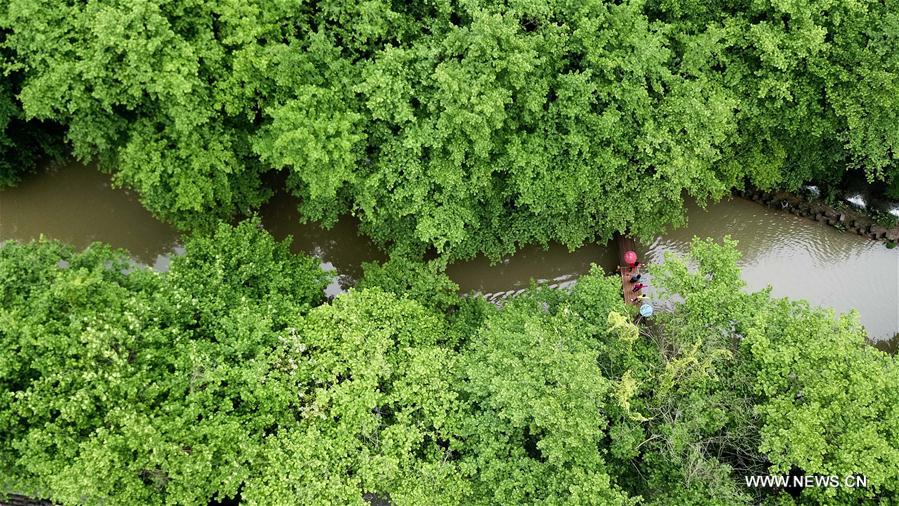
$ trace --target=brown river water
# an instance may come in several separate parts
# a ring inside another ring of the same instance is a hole
[[[895,350],[899,328],[899,249],[888,250],[884,245],[788,213],[769,209],[744,199],[732,199],[709,206],[705,211],[693,205],[688,210],[688,226],[659,236],[649,244],[641,245],[638,252],[647,262],[660,262],[665,252],[685,253],[693,236],[720,238],[728,234],[740,242],[742,276],[752,291],[771,285],[775,296],[807,299],[811,304],[834,308],[839,313],[857,309],[870,336],[881,348]],[[29,178],[13,189],[0,192],[0,241],[9,239],[28,240],[42,235],[83,247],[96,240],[127,249],[135,259],[164,271],[172,254],[180,251],[178,232],[152,217],[131,193],[110,187],[109,177],[91,168],[69,163]],[[492,266],[484,257],[451,265],[447,272],[464,293],[478,292],[495,301],[529,287],[531,280],[559,287],[569,286],[594,263],[610,270],[615,268],[617,248],[591,244],[572,251],[555,244],[548,248],[528,247]],[[359,278],[362,261],[383,260],[385,256],[369,241],[357,234],[354,221],[345,218],[330,230],[299,223],[294,199],[278,194],[261,211],[265,227],[277,237],[293,236],[293,249],[318,256],[324,268],[341,273],[327,289],[329,295],[340,293]]]

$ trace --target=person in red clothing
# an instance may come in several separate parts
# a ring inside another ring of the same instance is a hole
[[[643,288],[647,286],[641,283],[636,283],[633,287],[633,292],[637,292],[641,290]]]

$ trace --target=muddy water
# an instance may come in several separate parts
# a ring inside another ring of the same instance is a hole
[[[830,307],[841,313],[856,308],[870,336],[876,340],[888,339],[899,333],[899,249],[888,250],[882,243],[870,241],[853,234],[843,233],[831,227],[781,211],[776,211],[744,199],[731,199],[710,206],[705,210],[692,205],[688,211],[688,226],[657,237],[652,243],[639,245],[638,255],[652,263],[661,263],[666,252],[682,255],[686,253],[693,236],[714,238],[719,241],[727,234],[736,239],[742,255],[740,266],[748,289],[755,291],[771,285],[773,296],[806,299],[814,305]],[[493,267],[483,258],[451,266],[448,271],[464,291],[472,290],[482,292],[489,298],[502,297],[527,287],[531,277],[540,282],[564,286],[588,271],[591,261],[609,270],[617,265],[617,248],[590,245],[570,253],[563,247],[554,247],[547,251],[529,248]]]
[[[129,250],[133,258],[158,270],[167,270],[171,256],[183,252],[177,231],[154,218],[131,193],[112,187],[109,176],[79,164],[69,163],[50,168],[47,172],[27,179],[14,189],[0,191],[0,240],[15,239],[26,241],[43,235],[49,238],[58,239],[82,249],[96,240]],[[328,231],[313,224],[300,224],[294,200],[279,193],[260,211],[266,228],[280,239],[292,234],[291,250],[320,257],[322,269],[341,273],[326,290],[327,295],[335,295],[352,285],[361,274],[361,262],[383,259],[383,255],[365,238],[356,236],[356,224],[347,218]]]
[[[710,206],[706,211],[694,208],[688,212],[689,227],[660,236],[644,249],[644,256],[651,262],[660,262],[665,252],[685,253],[693,236],[711,237],[717,240],[728,234],[739,242],[738,248],[743,255],[740,264],[748,289],[759,290],[771,284],[773,296],[805,299],[816,305],[831,307],[842,313],[856,308],[870,336],[876,339],[890,338],[899,332],[899,250],[886,248],[882,243],[867,240],[854,234],[842,233],[832,227],[787,213],[770,209],[745,199],[735,199]]]
[[[27,178],[14,189],[0,191],[0,240],[14,239],[29,240],[42,235],[69,243],[81,249],[96,240],[129,250],[134,259],[163,269],[169,261],[167,255],[178,246],[178,234],[174,229],[157,220],[141,206],[134,195],[111,187],[109,177],[92,168],[70,163],[52,167],[47,172]]]
[[[291,249],[295,252],[302,252],[318,257],[324,270],[338,272],[339,276],[326,288],[326,295],[335,296],[353,285],[362,273],[362,262],[382,261],[387,258],[366,238],[357,234],[357,223],[348,217],[343,218],[328,231],[314,224],[301,224],[296,199],[279,192],[260,210],[264,226],[275,238],[282,239],[288,236],[292,236]]]
[[[562,288],[570,286],[576,281],[577,277],[589,271],[593,262],[608,272],[613,272],[617,264],[618,247],[612,247],[590,244],[572,251],[558,244],[554,244],[545,249],[535,246],[525,247],[513,256],[492,265],[486,258],[480,257],[471,261],[457,263],[449,266],[447,272],[463,292],[479,292],[491,300],[497,300],[516,294],[529,287],[532,280],[539,284]]]
[[[744,279],[751,290],[771,284],[774,295],[808,299],[813,304],[832,307],[841,312],[856,308],[872,338],[885,340],[899,333],[899,249],[888,250],[881,244],[839,232],[822,224],[766,208],[740,198],[710,206],[706,211],[693,207],[688,210],[689,227],[660,236],[640,249],[639,254],[652,261],[660,261],[664,252],[684,253],[693,235],[718,239],[728,234],[739,241]],[[170,255],[179,251],[177,232],[155,220],[131,194],[110,187],[109,178],[89,168],[69,164],[31,178],[13,190],[0,191],[0,240],[11,239],[29,240],[42,234],[82,247],[97,239],[129,250],[135,258],[164,271]],[[532,246],[494,265],[482,258],[449,266],[448,272],[464,292],[475,291],[494,299],[510,296],[529,286],[531,280],[561,287],[569,286],[594,263],[610,270],[616,263],[616,249],[590,244],[572,252],[555,244],[547,249]],[[294,200],[281,194],[262,209],[263,223],[276,237],[293,236],[293,249],[318,256],[324,268],[341,273],[326,291],[333,296],[352,284],[361,275],[361,262],[384,258],[368,240],[357,235],[355,222],[346,218],[329,231],[313,225],[300,225]]]

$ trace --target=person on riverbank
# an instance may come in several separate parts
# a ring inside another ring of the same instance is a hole
[[[636,274],[630,277],[630,283],[634,283],[639,282],[642,276],[641,274]]]
[[[647,286],[642,283],[639,283],[639,282],[634,285],[632,290],[633,292],[637,292]]]
[[[647,297],[645,294],[641,294],[631,299],[631,303],[641,302],[647,299]]]

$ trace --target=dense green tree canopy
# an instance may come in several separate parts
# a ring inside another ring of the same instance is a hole
[[[843,315],[744,288],[733,243],[695,242],[688,259],[670,258],[651,273],[669,308],[637,326],[617,281],[595,268],[567,292],[533,288],[498,307],[475,295],[463,297],[442,269],[447,262],[483,253],[495,259],[525,244],[558,241],[570,247],[624,233],[644,238],[684,219],[684,200],[711,201],[745,185],[794,189],[805,182],[834,183],[852,169],[899,189],[899,8],[894,0],[735,1],[601,0],[344,1],[290,0],[8,0],[0,4],[0,186],[12,185],[63,144],[80,160],[95,161],[121,185],[135,190],[148,210],[193,235],[167,273],[152,272],[100,243],[81,251],[47,240],[0,245],[0,491],[23,491],[65,504],[197,504],[233,500],[254,504],[650,504],[850,504],[899,502],[899,364],[867,344],[856,314]],[[368,265],[356,288],[329,301],[322,293],[330,278],[311,257],[293,254],[252,220],[233,226],[221,222],[250,213],[272,194],[272,180],[285,180],[305,219],[328,224],[352,213],[366,233],[393,252],[388,262]],[[779,489],[747,487],[745,476],[789,473],[868,477],[867,488],[806,489],[794,497]]]
[[[167,276],[130,265],[122,254],[98,245],[78,254],[53,242],[3,246],[0,273],[3,299],[0,329],[3,363],[0,382],[4,397],[2,419],[2,465],[6,474],[25,473],[62,503],[97,502],[114,498],[116,503],[203,503],[214,497],[234,496],[269,427],[288,421],[296,395],[271,363],[272,350],[300,317],[321,300],[326,279],[313,259],[295,256],[249,222],[235,229],[224,227],[212,238],[190,242],[190,253],[175,259]],[[233,252],[248,247],[252,258],[231,256]]]
[[[689,259],[670,258],[654,270],[654,283],[674,305],[638,327],[619,293],[619,281],[596,268],[568,291],[534,288],[496,308],[478,296],[462,297],[435,264],[419,264],[396,257],[383,265],[369,265],[361,285],[327,303],[322,292],[328,280],[312,258],[294,255],[251,221],[193,238],[165,274],[149,271],[99,243],[79,253],[56,242],[6,243],[0,249],[0,479],[0,491],[25,491],[66,504],[206,504],[214,500],[237,499],[248,504],[362,504],[375,498],[397,504],[719,504],[790,503],[794,499],[780,490],[746,487],[745,476],[789,473],[868,477],[866,489],[807,489],[797,498],[801,504],[848,504],[897,498],[899,447],[896,359],[867,345],[856,315],[841,316],[800,303],[743,290],[734,243],[695,242]]]
[[[440,345],[446,335],[443,320],[416,302],[374,289],[340,295],[333,304],[314,309],[276,352],[278,366],[291,378],[287,385],[298,394],[297,423],[280,425],[262,448],[261,462],[241,495],[252,504],[363,504],[363,495],[370,494],[402,504],[456,504],[453,495],[465,489],[455,463],[449,463],[450,419],[458,414],[457,394],[452,388],[450,372],[456,361],[455,352]]]
[[[893,1],[714,2],[604,1],[341,2],[293,1],[11,0],[0,7],[0,45],[6,70],[19,76],[14,87],[0,88],[0,128],[11,114],[61,123],[78,158],[98,160],[122,184],[137,190],[148,209],[185,229],[209,228],[215,219],[249,211],[271,194],[260,178],[268,170],[287,170],[289,190],[299,197],[303,218],[329,223],[345,212],[358,215],[366,231],[378,241],[463,259],[481,251],[495,257],[526,243],[557,241],[573,246],[622,231],[645,237],[683,219],[684,198],[715,199],[744,184],[793,188],[807,181],[838,181],[846,169],[863,168],[871,178],[897,179],[899,84],[898,10]]]

